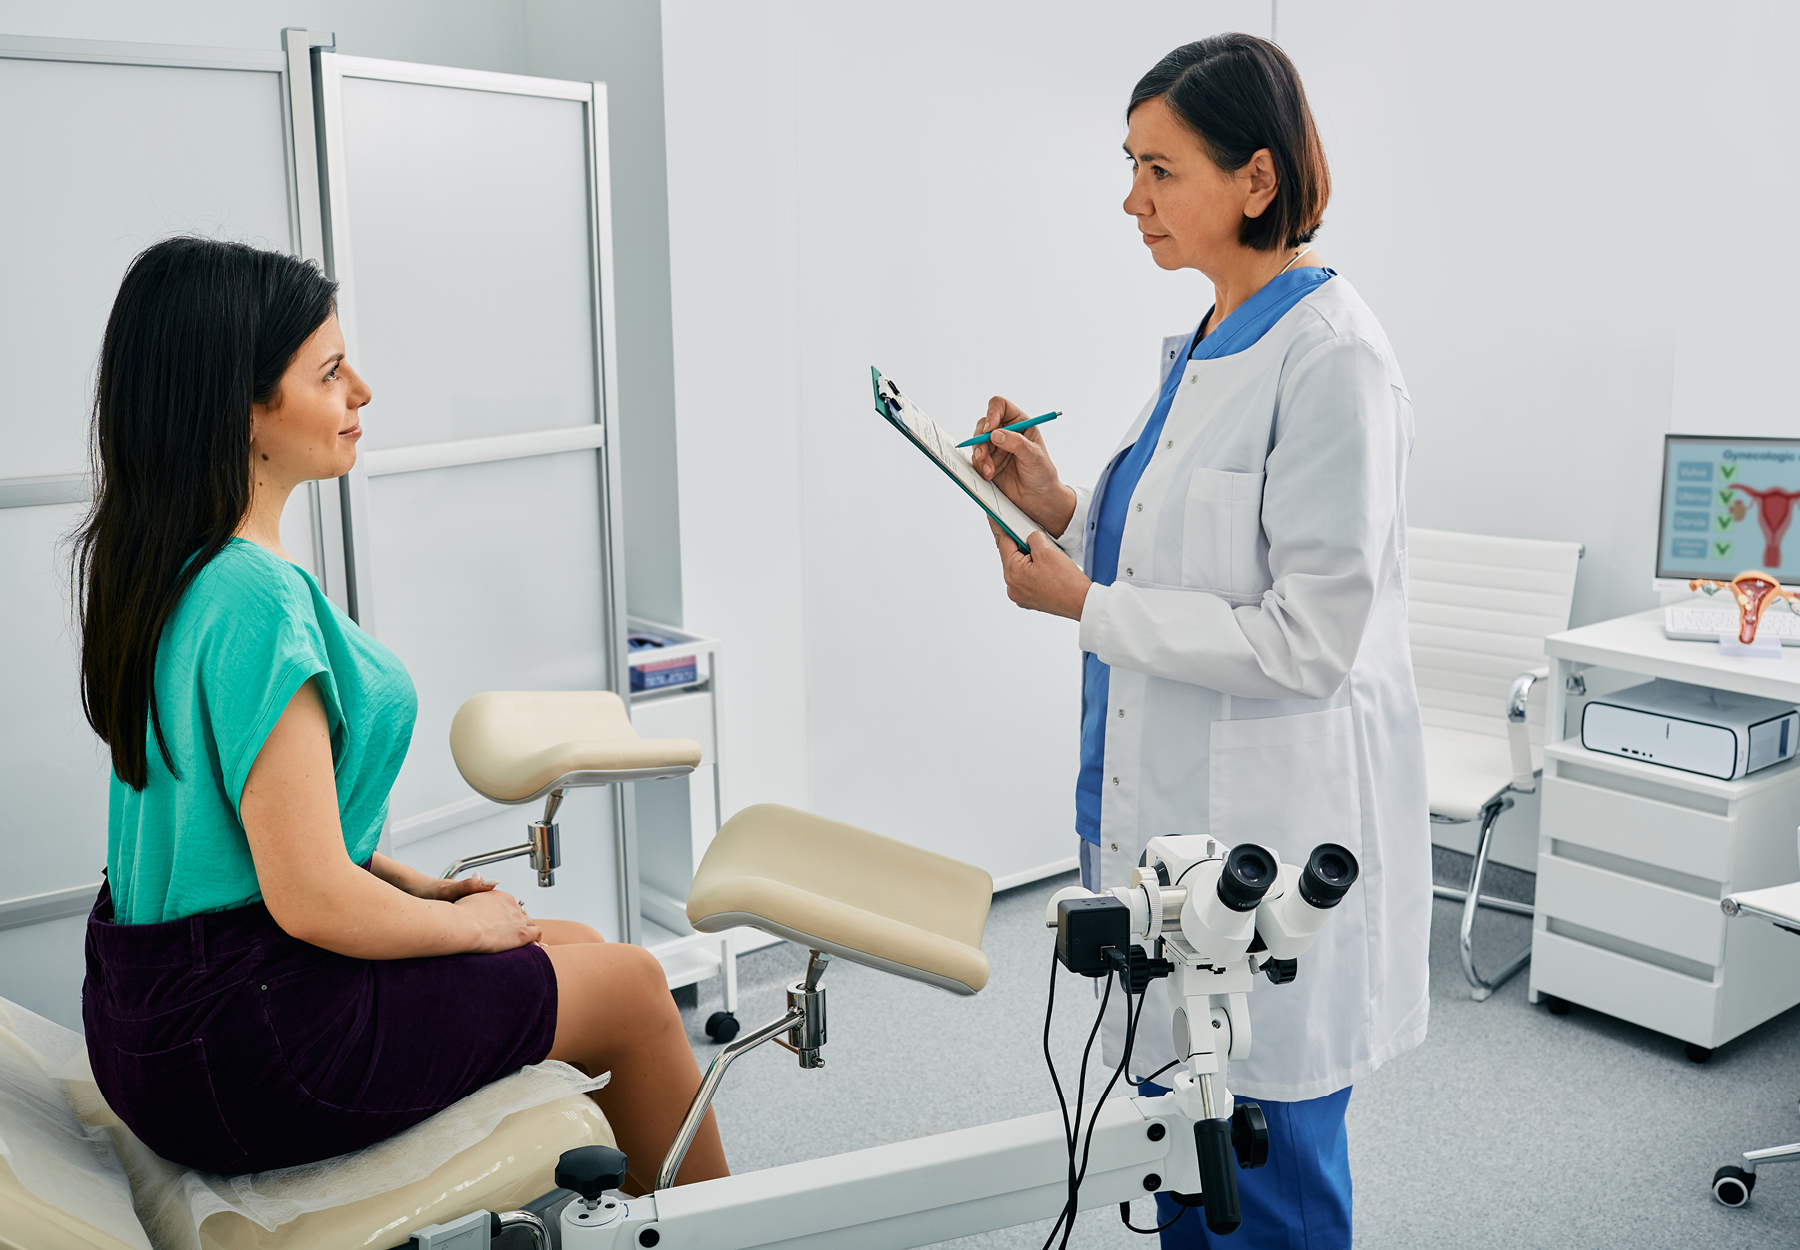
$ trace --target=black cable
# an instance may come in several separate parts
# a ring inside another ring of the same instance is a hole
[[[1154,1082],[1159,1076],[1173,1068],[1179,1066],[1184,1060],[1177,1059],[1170,1062],[1147,1077],[1139,1078],[1126,1077],[1127,1083],[1135,1087],[1148,1083]]]
[[[1120,1202],[1121,1221],[1128,1230],[1138,1234],[1149,1235],[1157,1234],[1171,1227],[1194,1208],[1183,1207],[1179,1209],[1176,1215],[1169,1220],[1153,1228],[1145,1229],[1137,1227],[1130,1222],[1130,1202]]]
[[[1080,1169],[1075,1181],[1076,1191],[1084,1180],[1091,1152],[1092,1136],[1097,1124],[1098,1117],[1104,1106],[1104,1099],[1109,1096],[1127,1067],[1134,1046],[1136,1029],[1141,1017],[1146,997],[1144,993],[1139,993],[1137,1010],[1133,1013],[1129,985],[1125,972],[1120,972],[1120,979],[1126,993],[1127,1029],[1121,1060],[1098,1100],[1089,1122]],[[1075,1193],[1071,1194],[1071,1204],[1075,1203]]]
[[[1059,1250],[1066,1250],[1078,1211],[1078,1195],[1090,1162],[1092,1139],[1103,1104],[1127,1069],[1135,1044],[1135,1034],[1145,1006],[1146,995],[1140,991],[1135,1011],[1132,1006],[1129,978],[1129,956],[1125,956],[1126,968],[1119,971],[1120,982],[1126,996],[1127,1026],[1122,1056],[1111,1077],[1099,1096],[1087,1126],[1079,1169],[1074,1168],[1073,1149],[1070,1160],[1072,1173],[1068,1199],[1058,1220],[1063,1234]],[[1110,995],[1112,979],[1109,975],[1094,1030],[1083,1053],[1083,1084],[1085,1080],[1085,1067],[1094,1036],[1098,1032]],[[1079,1139],[1082,1096],[1078,1091],[1076,1118],[1076,1131]],[[1051,1238],[1055,1237],[1057,1229],[1053,1227]]]
[[[1108,976],[1105,989],[1090,1034],[1082,1051],[1073,1124],[1073,1134],[1066,1138],[1068,1145],[1068,1179],[1069,1195],[1041,1250],[1048,1250],[1058,1233],[1062,1234],[1061,1247],[1066,1247],[1073,1230],[1079,1185],[1075,1160],[1085,1093],[1086,1069],[1094,1042],[1102,1026],[1112,987],[1112,978]]]
[[[1050,978],[1043,1038],[1043,1053],[1059,1102],[1063,1123],[1065,1140],[1072,1152],[1073,1145],[1065,1096],[1056,1071],[1050,1049],[1050,1037],[1058,963],[1056,952],[1053,947],[1052,952]]]

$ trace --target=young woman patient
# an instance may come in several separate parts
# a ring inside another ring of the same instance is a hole
[[[95,413],[96,501],[77,544],[84,710],[113,757],[107,877],[89,921],[83,1015],[94,1074],[114,1110],[148,1145],[172,1161],[211,1172],[242,1173],[320,1160],[387,1138],[519,1067],[553,1058],[614,1079],[596,1094],[642,1189],[674,1135],[700,1077],[657,961],[641,947],[607,942],[584,924],[533,918],[490,882],[436,880],[374,851],[414,728],[415,691],[400,660],[341,613],[281,547],[277,522],[294,487],[350,470],[371,390],[346,359],[334,308],[335,285],[306,262],[238,245],[184,237],[153,245],[131,264],[105,329]],[[679,1175],[682,1183],[725,1175],[723,1150],[710,1113]]]

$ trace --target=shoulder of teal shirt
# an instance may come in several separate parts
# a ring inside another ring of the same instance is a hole
[[[113,777],[109,808],[109,874],[121,923],[155,922],[243,905],[261,897],[237,809],[245,779],[265,739],[301,684],[315,676],[336,736],[343,717],[308,577],[297,567],[252,543],[233,538],[195,577],[165,627],[156,658],[157,715],[177,769],[170,772],[147,726],[148,786],[135,792]]]

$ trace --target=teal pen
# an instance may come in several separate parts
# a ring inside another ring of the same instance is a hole
[[[999,428],[1006,431],[1020,431],[1055,419],[1063,414],[1059,411],[1052,412]],[[958,444],[958,449],[989,442],[991,438],[991,432],[978,435]]]

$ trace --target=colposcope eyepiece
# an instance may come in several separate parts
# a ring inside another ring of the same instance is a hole
[[[1332,908],[1340,901],[1359,875],[1359,868],[1355,855],[1339,844],[1325,843],[1315,847],[1302,871],[1298,887],[1301,898],[1312,907],[1323,910]]]
[[[1276,879],[1277,861],[1269,851],[1253,842],[1235,846],[1227,855],[1218,880],[1217,894],[1221,902],[1231,911],[1242,913],[1255,909]]]

